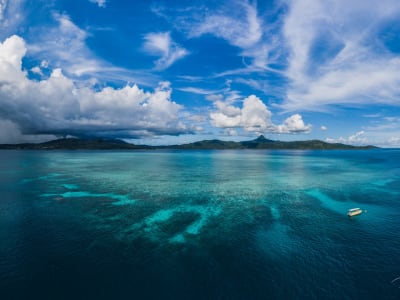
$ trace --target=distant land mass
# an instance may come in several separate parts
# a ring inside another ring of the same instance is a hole
[[[365,146],[356,146],[339,143],[329,143],[319,140],[291,141],[280,141],[268,139],[261,135],[253,140],[239,142],[216,140],[204,140],[187,144],[163,146],[135,145],[118,139],[110,139],[96,138],[92,139],[64,138],[41,143],[4,144],[0,144],[0,149],[39,150],[152,150],[161,149],[204,150],[208,150],[246,149],[297,150],[333,150],[337,149],[362,150],[379,148],[371,145]]]

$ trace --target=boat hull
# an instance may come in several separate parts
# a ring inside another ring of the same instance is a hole
[[[363,212],[362,211],[361,209],[356,209],[358,210],[352,210],[347,213],[348,216],[351,217],[358,215],[359,215]]]

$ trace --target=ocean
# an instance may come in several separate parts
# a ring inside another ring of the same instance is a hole
[[[400,149],[377,149],[362,151],[249,151],[58,151],[0,151],[0,299],[7,299],[400,299]],[[346,211],[354,206],[363,209],[362,215],[349,218]]]

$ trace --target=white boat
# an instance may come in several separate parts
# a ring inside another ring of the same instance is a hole
[[[362,213],[363,211],[359,208],[351,208],[353,209],[349,209],[347,215],[350,217],[358,215]]]

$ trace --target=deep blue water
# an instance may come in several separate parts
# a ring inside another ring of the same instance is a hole
[[[66,151],[0,151],[0,299],[400,299],[400,248],[400,150],[372,150],[364,151],[153,151],[144,152]],[[359,207],[367,212],[351,219],[346,216],[347,208]]]

